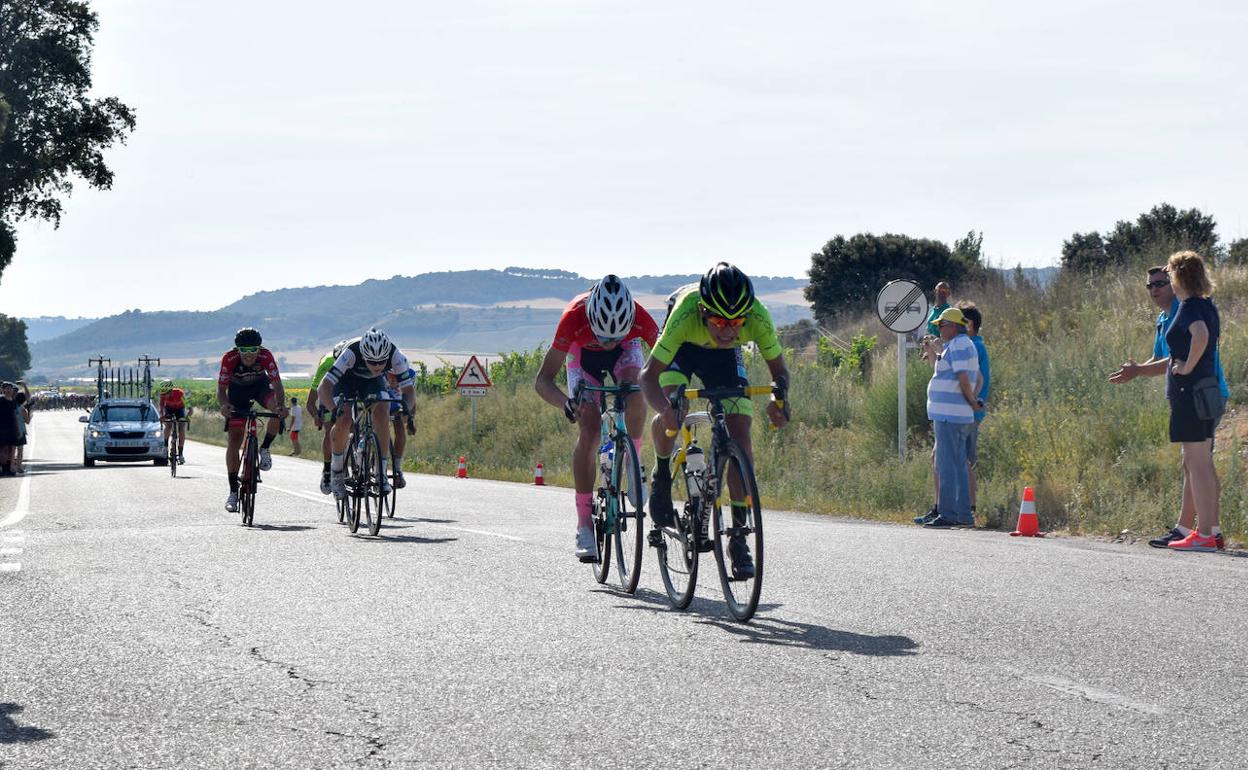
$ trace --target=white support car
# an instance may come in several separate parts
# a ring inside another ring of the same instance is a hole
[[[96,405],[89,416],[79,417],[80,422],[86,423],[83,440],[83,465],[91,468],[96,461],[154,461],[155,465],[167,465],[167,459],[163,439],[163,431],[157,410],[153,404],[143,399],[111,399]]]

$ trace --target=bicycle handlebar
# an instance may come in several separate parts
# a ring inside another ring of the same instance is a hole
[[[682,400],[690,400],[700,398],[715,400],[766,395],[781,395],[779,386],[773,384],[764,386],[738,386],[711,388],[689,388],[675,391],[669,399],[674,410],[680,411]],[[665,429],[665,435],[670,438],[677,436],[680,428],[676,430]],[[781,410],[785,409],[785,400],[777,396],[776,403]],[[774,423],[770,428],[775,429]]]

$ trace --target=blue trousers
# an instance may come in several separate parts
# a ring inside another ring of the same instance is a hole
[[[969,436],[974,427],[974,423],[957,423],[936,419],[933,423],[935,436],[935,465],[940,487],[937,508],[940,515],[961,524],[974,524],[970,506],[970,481],[967,466],[967,448]]]

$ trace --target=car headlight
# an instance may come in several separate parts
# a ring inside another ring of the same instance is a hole
[[[161,437],[163,433],[163,428],[158,427],[148,431],[148,436],[153,438],[157,437]]]
[[[106,437],[106,432],[98,430],[92,429],[88,432],[91,438],[102,438]]]

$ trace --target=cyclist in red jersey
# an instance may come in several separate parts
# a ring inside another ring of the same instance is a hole
[[[159,408],[164,424],[164,440],[167,445],[173,425],[172,421],[176,419],[185,421],[193,411],[186,403],[184,390],[174,387],[172,381],[164,378],[159,385]],[[180,432],[177,461],[179,465],[185,463],[183,452],[186,438],[186,429]]]
[[[644,360],[641,342],[653,347],[658,335],[658,325],[615,275],[607,275],[588,292],[575,298],[565,309],[535,382],[535,389],[544,401],[563,409],[566,417],[580,427],[572,458],[577,518],[576,555],[580,561],[591,562],[598,560],[597,544],[593,526],[591,508],[600,436],[600,393],[589,399],[575,399],[579,383],[602,385],[608,372],[616,383],[637,383]],[[640,457],[646,410],[644,399],[631,397],[626,400],[625,422]],[[554,379],[567,359],[568,389],[572,396],[564,393]]]
[[[218,382],[217,398],[221,413],[227,418],[228,442],[226,462],[230,491],[226,504],[226,511],[237,512],[239,482],[238,473],[241,462],[240,452],[244,437],[245,415],[253,401],[280,416],[268,419],[260,453],[259,469],[268,471],[271,467],[271,456],[269,448],[279,432],[280,421],[288,414],[283,386],[275,358],[269,350],[261,346],[262,338],[256,329],[248,327],[239,330],[235,337],[235,347],[223,356]]]

